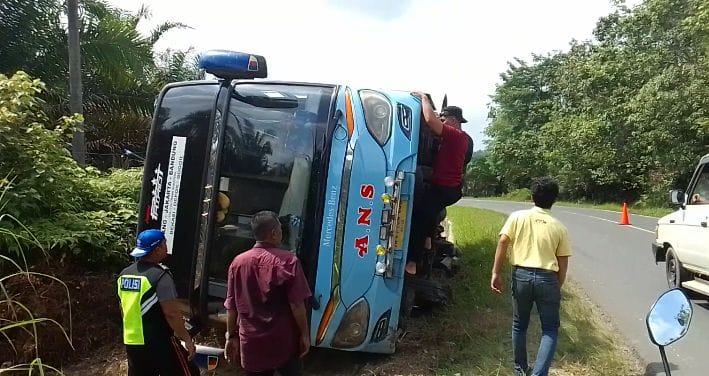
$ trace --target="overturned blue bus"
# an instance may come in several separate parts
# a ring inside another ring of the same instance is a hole
[[[233,256],[250,248],[254,242],[249,225],[251,215],[264,209],[279,213],[284,229],[284,247],[298,254],[314,295],[310,309],[311,339],[314,346],[365,352],[391,353],[395,351],[404,284],[404,270],[414,194],[425,181],[425,169],[432,164],[435,140],[425,127],[421,127],[422,113],[420,100],[408,92],[375,90],[341,85],[253,80],[267,77],[266,61],[262,56],[224,51],[210,51],[201,56],[201,66],[219,79],[167,84],[157,99],[144,170],[138,229],[159,228],[165,232],[171,256],[167,262],[174,274],[179,296],[189,301],[192,312],[190,323],[194,332],[223,321],[227,271]]]

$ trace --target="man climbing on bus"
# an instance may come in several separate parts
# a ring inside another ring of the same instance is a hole
[[[417,272],[417,265],[425,252],[430,251],[432,246],[432,238],[438,225],[437,220],[439,214],[442,210],[458,201],[462,196],[463,179],[465,166],[470,159],[473,144],[471,138],[462,129],[462,124],[467,122],[462,113],[462,108],[455,106],[446,106],[437,116],[428,95],[419,92],[413,94],[421,99],[424,122],[434,135],[440,138],[440,146],[435,158],[430,184],[421,197],[414,205],[411,234],[406,267],[406,272],[414,276]]]

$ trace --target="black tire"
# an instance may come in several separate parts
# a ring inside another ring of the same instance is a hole
[[[437,218],[437,222],[435,223],[439,223],[443,221],[447,216],[447,209],[445,208],[439,212]]]
[[[398,328],[405,332],[409,321],[411,316],[411,312],[414,305],[415,297],[415,290],[411,288],[409,281],[413,278],[417,277],[412,276],[405,278],[404,285],[402,292],[401,303],[399,313],[399,319]]]
[[[669,246],[666,253],[666,278],[670,289],[675,288],[681,288],[686,291],[687,290],[681,287],[682,282],[690,281],[691,275],[682,265],[680,261],[677,257],[673,248]]]

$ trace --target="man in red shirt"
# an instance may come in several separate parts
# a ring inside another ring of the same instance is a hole
[[[464,169],[469,157],[469,150],[472,150],[472,140],[461,128],[463,123],[467,123],[462,114],[462,109],[456,106],[448,106],[442,109],[441,113],[437,116],[428,96],[422,93],[414,93],[421,99],[424,121],[431,131],[441,139],[439,149],[434,162],[431,184],[420,199],[414,205],[413,219],[406,268],[408,274],[416,274],[417,265],[423,253],[431,248],[431,240],[437,226],[437,219],[440,212],[447,207],[457,202],[462,196],[462,192]]]
[[[312,295],[299,261],[294,253],[277,248],[282,240],[281,225],[275,212],[263,211],[252,216],[251,226],[254,236],[257,241],[253,248],[235,257],[229,268],[227,294],[224,305],[228,313],[225,354],[230,363],[235,363],[240,357],[242,366],[248,375],[272,375],[277,371],[284,376],[302,375],[302,358],[309,351],[310,341],[305,302]]]

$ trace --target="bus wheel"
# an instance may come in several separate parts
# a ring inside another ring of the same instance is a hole
[[[447,210],[445,207],[444,209],[440,211],[437,218],[437,222],[435,223],[439,223],[443,221],[447,216]]]

